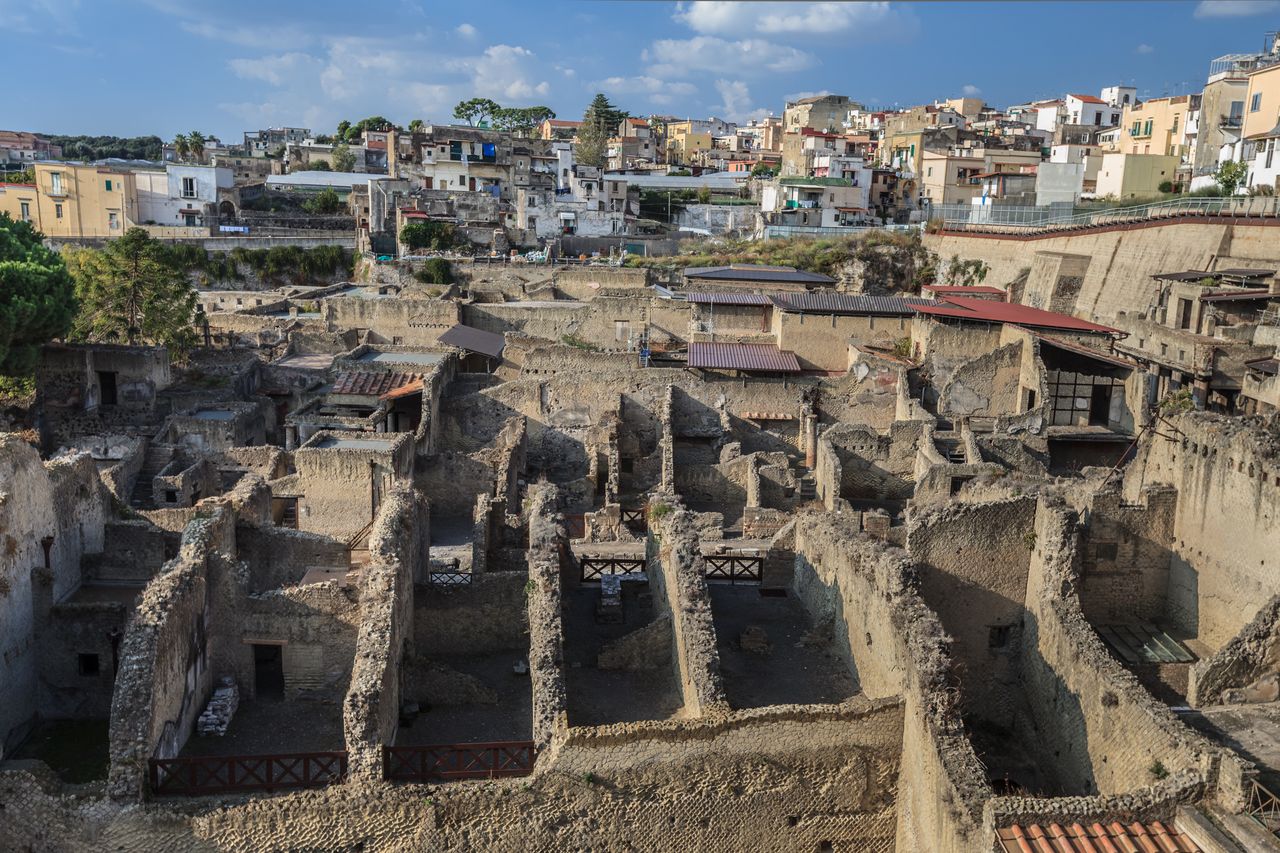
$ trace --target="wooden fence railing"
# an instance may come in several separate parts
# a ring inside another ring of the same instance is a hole
[[[194,796],[230,792],[271,791],[295,788],[320,788],[343,781],[347,773],[347,753],[343,751],[264,755],[212,756],[196,756],[149,760],[149,781],[153,794]]]
[[[580,558],[580,581],[587,581],[597,580],[606,575],[629,575],[643,573],[646,569],[646,560],[642,558],[608,557],[591,557],[585,556]]]
[[[710,555],[704,557],[705,577],[709,580],[728,580],[732,583],[759,583],[762,579],[764,557],[740,555]]]
[[[458,779],[482,779],[527,775],[532,771],[536,755],[536,749],[532,741],[501,742],[416,746],[384,746],[384,777],[391,781],[414,782],[428,782]]]

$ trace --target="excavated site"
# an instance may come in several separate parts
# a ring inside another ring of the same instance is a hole
[[[526,850],[1025,851],[1031,838],[1085,839],[1098,850],[1241,851],[1277,849],[1280,779],[1280,427],[1274,415],[1227,412],[1126,352],[1125,333],[1072,304],[1020,305],[999,274],[967,292],[872,296],[775,268],[728,267],[659,284],[647,270],[585,265],[533,268],[458,263],[460,284],[432,293],[395,268],[360,269],[360,283],[264,294],[252,308],[210,310],[203,346],[179,364],[163,348],[49,344],[38,367],[37,439],[0,435],[0,851]]]

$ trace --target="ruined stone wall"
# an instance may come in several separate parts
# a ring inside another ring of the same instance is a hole
[[[116,650],[113,646],[113,637],[118,642],[130,613],[129,607],[122,601],[102,602],[66,602],[55,604],[47,610],[47,616],[37,628],[36,639],[38,650],[38,707],[41,717],[48,719],[108,719],[111,710],[115,673],[112,665]],[[81,669],[80,655],[96,655],[98,668],[95,674]]]
[[[796,562],[794,588],[817,622],[830,617],[845,628],[845,649],[862,691],[869,698],[902,697],[904,722],[896,801],[897,821],[895,850],[946,851],[950,853],[986,849],[991,837],[982,833],[982,804],[991,794],[983,769],[963,731],[955,692],[948,675],[950,664],[947,641],[939,620],[920,598],[910,561],[904,552],[858,534],[856,519],[829,514],[800,516],[794,529]]]
[[[951,652],[962,683],[962,702],[966,711],[1001,727],[1010,728],[1020,702],[1019,653],[1035,503],[1029,496],[979,503],[951,503],[912,515],[908,528],[907,548],[918,567],[920,594],[937,615],[952,640]],[[998,634],[1006,638],[997,644],[992,638]]]
[[[1077,515],[1051,497],[1041,497],[1036,507],[1035,542],[1027,584],[1025,629],[1020,652],[1025,694],[1035,721],[1041,767],[1055,776],[1060,789],[1076,794],[1118,795],[1153,785],[1166,774],[1191,773],[1203,780],[1220,751],[1174,717],[1167,707],[1156,700],[1109,654],[1080,609],[1078,596],[1079,568]]]
[[[871,345],[891,350],[897,340],[910,337],[911,319],[903,317],[884,317],[832,315],[805,315],[774,310],[773,329],[779,349],[794,351],[803,369],[842,372],[848,368],[850,344]]]
[[[1125,503],[1119,488],[1110,488],[1092,495],[1080,542],[1081,572],[1079,593],[1082,610],[1092,624],[1100,625],[1138,621],[1158,622],[1163,619],[1167,603],[1174,521],[1178,496],[1176,490],[1157,484],[1144,488],[1137,503]]]
[[[248,566],[248,589],[252,592],[262,592],[298,584],[309,569],[346,567],[348,563],[348,553],[345,543],[323,535],[274,526],[255,526],[242,523],[237,525],[237,546],[240,557]]]
[[[1212,655],[1198,661],[1191,667],[1187,700],[1192,707],[1225,703],[1229,700],[1242,701],[1256,701],[1271,697],[1271,689],[1257,682],[1274,678],[1280,670],[1280,594],[1267,602],[1237,636]]]
[[[359,590],[340,587],[336,580],[302,586],[287,587],[247,596],[241,620],[241,636],[245,643],[261,642],[281,645],[285,698],[294,699],[305,693],[342,696],[347,690],[353,664],[357,634],[360,623]],[[252,670],[242,670],[237,675],[243,693],[252,681]]]
[[[415,651],[425,657],[452,655],[486,654],[499,651],[520,650],[526,648],[528,627],[525,610],[525,585],[528,579],[522,572],[501,572],[475,575],[469,584],[446,588],[430,588],[418,596],[414,623]]]
[[[385,450],[356,447],[304,447],[295,452],[294,459],[303,498],[299,502],[299,529],[345,539],[365,527],[374,517],[374,477],[378,479],[379,490],[384,493],[389,484],[407,476],[412,467],[413,446],[408,434],[397,434],[396,441],[385,441]],[[340,439],[368,439],[367,434],[334,432],[333,436]]]
[[[165,562],[177,553],[180,535],[160,529],[146,520],[110,520],[104,525],[103,550],[101,554],[85,556],[81,562],[85,580],[127,581],[148,582],[161,568]]]
[[[382,745],[394,743],[401,709],[401,670],[406,652],[412,652],[415,616],[414,579],[421,571],[418,565],[428,560],[429,512],[426,501],[408,488],[395,490],[383,504],[370,535],[370,559],[362,573],[360,591],[360,620],[349,687],[343,703],[343,726],[351,779],[378,781],[382,775]]]
[[[118,801],[130,801],[145,797],[148,758],[177,755],[191,732],[196,718],[211,692],[213,675],[210,664],[209,625],[212,615],[209,594],[211,563],[217,562],[222,571],[221,559],[235,557],[234,512],[225,502],[212,505],[207,515],[194,519],[184,532],[180,552],[147,586],[121,643],[120,659],[111,711],[108,795]]]
[[[442,334],[461,321],[460,305],[456,301],[399,297],[395,298],[366,298],[343,296],[324,300],[323,308],[328,328],[332,330],[367,329],[390,343],[414,346],[435,345]]]
[[[911,322],[912,357],[922,361],[930,385],[924,391],[936,400],[936,395],[948,385],[956,371],[970,361],[993,351],[1001,345],[1002,326],[953,321],[945,322],[918,315]]]
[[[992,417],[1020,412],[1021,394],[1019,380],[1024,353],[1024,343],[1015,341],[962,364],[953,371],[948,382],[941,390],[938,412],[956,415]]]
[[[35,449],[14,435],[0,434],[0,684],[4,684],[5,700],[0,703],[0,756],[13,746],[37,710],[36,687],[38,654],[35,645],[39,601],[42,615],[54,601],[62,600],[80,585],[83,555],[101,552],[108,497],[89,454],[78,454],[43,463]],[[51,538],[47,570],[42,539]]]
[[[1214,651],[1234,638],[1280,585],[1280,561],[1274,559],[1275,543],[1280,540],[1280,435],[1275,424],[1256,418],[1234,418],[1200,413],[1179,415],[1144,440],[1125,474],[1124,489],[1127,500],[1135,501],[1142,486],[1161,482],[1177,489],[1177,506],[1173,526],[1166,616],[1173,625],[1188,632]]]
[[[721,677],[719,657],[697,533],[691,513],[659,499],[650,504],[649,517],[650,534],[646,541],[647,575],[653,590],[655,621],[665,616],[670,617],[677,679],[680,685],[686,714],[697,716],[720,713],[729,709]]]
[[[818,492],[829,508],[834,508],[839,498],[873,500],[905,500],[911,497],[914,485],[916,449],[923,436],[923,421],[894,422],[889,435],[882,435],[870,427],[860,424],[839,424],[824,431],[818,441],[815,475]]]
[[[532,694],[532,725],[533,739],[539,750],[545,750],[567,731],[567,698],[563,660],[564,632],[561,606],[564,564],[568,541],[562,518],[556,509],[556,489],[548,484],[537,484],[529,489],[527,518],[529,530],[527,605],[529,660]]]

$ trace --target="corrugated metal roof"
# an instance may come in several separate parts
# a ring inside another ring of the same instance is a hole
[[[961,295],[978,293],[983,294],[1004,296],[1007,292],[996,287],[979,285],[974,286],[952,285],[941,285],[931,284],[922,286],[923,290],[941,294],[949,294]]]
[[[756,344],[721,342],[690,342],[688,353],[688,366],[698,368],[772,372],[800,372],[800,367],[794,353],[780,350],[775,344]]]
[[[762,281],[814,283],[813,284],[834,283],[835,279],[822,274],[799,270],[791,267],[784,267],[742,264],[711,267],[691,267],[684,270],[685,278]]]
[[[496,358],[501,356],[505,345],[505,339],[502,335],[481,330],[461,324],[457,324],[440,336],[439,342],[448,345]]]
[[[694,304],[725,305],[734,305],[745,306],[758,305],[762,306],[771,304],[769,297],[761,294],[744,292],[690,292],[687,297],[687,301]]]
[[[364,396],[381,396],[397,388],[419,379],[419,375],[397,372],[375,371],[347,371],[338,375],[331,393]]]
[[[1007,853],[1111,853],[1115,851],[1141,851],[1145,853],[1202,853],[1201,849],[1185,835],[1157,821],[1146,824],[1135,822],[1127,825],[1114,821],[1105,824],[1096,822],[1087,825],[1075,823],[1064,826],[1054,822],[1045,827],[1033,823],[1025,827],[1017,825],[997,830],[997,835],[1003,851]]]
[[[913,306],[919,313],[975,321],[1012,324],[1036,328],[1044,328],[1103,333],[1117,333],[1116,329],[1086,321],[1067,315],[1017,304],[987,300],[948,296],[940,302],[927,302]]]
[[[1264,374],[1275,375],[1280,374],[1280,358],[1274,357],[1245,362],[1246,368],[1264,373]]]
[[[1046,344],[1120,367],[1132,369],[1138,367],[1137,362],[1111,353],[1104,353],[1076,343],[1044,335],[1039,333],[1036,338]]]
[[[777,295],[771,299],[780,310],[797,313],[865,315],[909,316],[913,314],[915,305],[935,304],[930,300],[915,297],[874,296],[841,294],[828,291],[815,291],[811,292]]]

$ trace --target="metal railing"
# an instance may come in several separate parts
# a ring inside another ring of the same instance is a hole
[[[429,585],[446,587],[457,586],[466,586],[471,584],[473,579],[473,573],[454,570],[448,571],[433,571],[429,573],[428,578]]]
[[[1274,794],[1255,779],[1249,782],[1248,799],[1245,810],[1246,814],[1264,826],[1269,832],[1280,837],[1280,798]]]
[[[1079,211],[1063,206],[1034,207],[1020,206],[947,204],[934,206],[932,219],[940,219],[947,228],[1006,226],[1033,229],[1064,229],[1090,227],[1182,217],[1204,217],[1276,218],[1280,213],[1276,197],[1242,196],[1226,198],[1197,197],[1103,209]]]
[[[419,746],[383,746],[384,778],[390,781],[413,782],[421,783],[457,779],[485,779],[528,775],[532,770],[536,757],[536,749],[533,741],[517,741]]]
[[[265,755],[203,756],[151,759],[149,763],[149,781],[153,794],[194,796],[243,791],[271,791],[298,788],[318,788],[341,782],[346,779],[348,755],[345,751]]]

